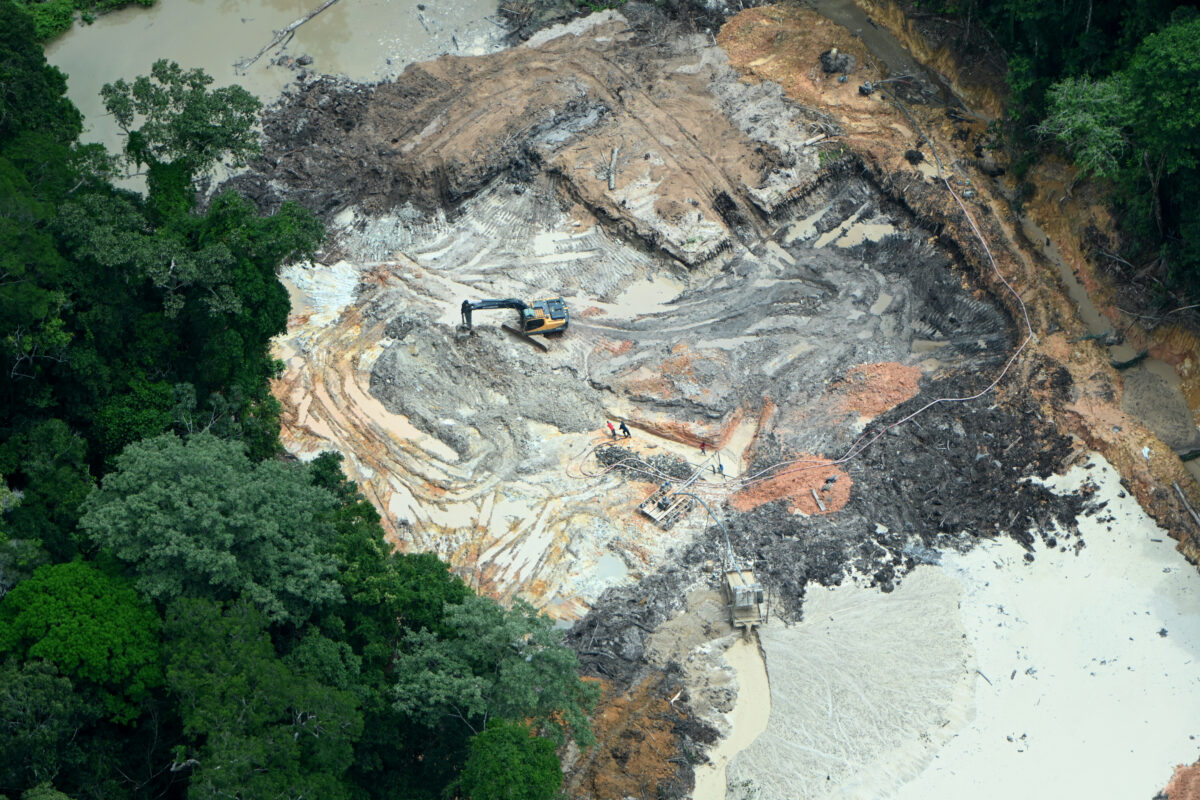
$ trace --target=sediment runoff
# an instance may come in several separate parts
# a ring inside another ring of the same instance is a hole
[[[1072,398],[1071,374],[1042,350],[1024,352],[1007,379],[972,402],[941,403],[896,426],[935,397],[968,398],[985,391],[1028,335],[1008,298],[927,198],[940,191],[933,174],[913,169],[900,184],[876,147],[903,126],[829,75],[825,107],[797,102],[779,82],[747,80],[710,36],[639,23],[640,8],[591,16],[492,55],[426,61],[377,86],[320,76],[303,81],[265,117],[263,158],[235,184],[267,210],[294,199],[322,215],[332,234],[317,261],[284,270],[294,303],[287,333],[275,345],[286,369],[276,383],[287,449],[303,459],[335,448],[401,549],[435,551],[478,590],[506,599],[524,596],[561,621],[586,670],[606,687],[594,749],[565,755],[571,796],[851,797],[1046,794],[1056,753],[1131,765],[1120,779],[1147,796],[1196,750],[1183,731],[1200,695],[1183,668],[1200,641],[1194,598],[1197,578],[1099,460],[1052,413]],[[471,332],[458,327],[462,299],[564,297],[572,324],[542,352],[500,330],[509,311],[477,312]],[[768,586],[771,619],[750,642],[736,644],[718,593],[720,568],[733,555]],[[687,485],[698,500],[664,529],[638,507],[666,482]],[[1070,793],[1110,794],[1109,770],[1071,770]],[[873,141],[837,104],[884,128]],[[614,439],[606,422],[626,423],[631,436]],[[808,43],[813,71],[827,40]]]

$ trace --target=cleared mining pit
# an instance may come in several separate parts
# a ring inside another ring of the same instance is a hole
[[[570,797],[883,797],[932,775],[931,798],[972,788],[968,771],[990,748],[1017,750],[1029,731],[992,720],[989,688],[1034,678],[1031,640],[986,638],[999,599],[986,594],[988,569],[1012,592],[1036,639],[1070,624],[1052,591],[1020,595],[1025,577],[1074,574],[1097,537],[1151,539],[1166,537],[1134,500],[1162,499],[1156,515],[1173,533],[1189,524],[1157,470],[1171,452],[1120,410],[1119,379],[1081,347],[1054,275],[1019,247],[1010,216],[962,151],[979,140],[986,125],[929,100],[944,90],[917,82],[890,99],[857,91],[888,72],[848,30],[795,6],[750,9],[714,35],[690,32],[633,2],[622,13],[595,14],[490,55],[429,60],[377,86],[308,75],[266,115],[263,158],[235,184],[266,209],[292,199],[318,212],[332,232],[319,261],[286,269],[294,313],[276,351],[287,367],[276,383],[288,450],[302,458],[337,449],[401,549],[435,551],[480,592],[529,599],[561,622],[586,668],[607,690],[596,717],[597,747],[567,754]],[[1153,552],[1174,583],[1097,613],[1138,617],[1173,677],[1144,685],[1147,710],[1180,679],[1171,717],[1200,719],[1200,694],[1181,666],[1200,646],[1194,599],[1199,575],[1165,544]],[[1151,795],[1196,747],[1160,716],[1123,742],[1119,714],[1094,735],[1094,753],[1137,748],[1132,784]],[[567,332],[545,338],[546,352],[504,332],[513,311],[476,311],[471,332],[459,327],[463,299],[563,297],[572,314]],[[716,586],[730,549],[766,586],[771,617],[759,636],[737,646]],[[1048,698],[1085,675],[1106,649],[1088,638],[1042,682]],[[658,525],[638,507],[667,481],[693,495],[672,525]],[[932,771],[958,745],[966,784]],[[1027,750],[1051,754],[1063,732],[1050,726]],[[819,56],[835,46],[855,59],[827,73]],[[1103,480],[1051,478],[1086,461]],[[989,661],[998,650],[1017,649],[1012,674]],[[1105,439],[1112,424],[1142,436],[1136,444]],[[1118,681],[1102,685],[1121,704],[1135,688]],[[1038,692],[1008,697],[1016,709],[1037,707]],[[1088,450],[1105,444],[1121,475]],[[630,437],[611,438],[607,422],[628,425]]]

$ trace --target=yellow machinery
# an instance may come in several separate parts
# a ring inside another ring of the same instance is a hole
[[[462,324],[467,331],[472,330],[472,312],[478,310],[509,308],[518,311],[520,318],[520,328],[516,332],[525,336],[534,335],[556,334],[564,332],[570,324],[569,312],[562,298],[551,298],[538,300],[528,303],[515,298],[489,299],[477,301],[464,300],[461,306]]]
[[[750,569],[737,567],[735,561],[727,565],[724,571],[723,589],[728,603],[731,624],[735,629],[740,629],[747,638],[759,625],[765,622],[764,603],[764,591],[762,585],[756,579],[754,571]],[[729,555],[732,562],[732,550]]]

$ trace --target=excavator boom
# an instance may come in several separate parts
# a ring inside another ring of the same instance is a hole
[[[518,332],[527,336],[531,335],[559,333],[565,331],[569,324],[569,312],[562,298],[551,298],[538,300],[528,303],[516,298],[486,299],[478,301],[464,300],[461,305],[462,323],[465,330],[472,330],[472,312],[479,310],[502,309],[513,309],[518,312],[520,322]]]

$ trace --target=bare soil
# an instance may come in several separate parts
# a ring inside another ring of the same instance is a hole
[[[1071,312],[1052,277],[1021,247],[1005,203],[985,187],[973,152],[985,127],[948,110],[919,85],[902,95],[859,94],[857,84],[890,74],[851,32],[795,5],[741,12],[713,37],[655,23],[654,13],[636,5],[628,13],[597,15],[494,55],[414,64],[393,82],[368,87],[328,78],[313,79],[267,114],[263,158],[237,184],[267,209],[295,199],[325,217],[333,233],[321,264],[291,268],[284,276],[310,307],[296,314],[278,348],[288,367],[277,383],[288,449],[302,456],[338,448],[400,548],[437,551],[479,590],[501,598],[524,595],[572,627],[566,634],[588,673],[607,682],[599,749],[578,761],[570,785],[597,795],[684,797],[729,690],[714,682],[726,626],[697,597],[711,591],[728,548],[755,568],[785,620],[802,619],[807,585],[837,585],[851,575],[888,593],[917,565],[994,537],[1012,536],[1033,560],[1041,549],[1083,547],[1073,524],[1087,497],[1055,495],[1038,482],[1124,426],[1108,449],[1135,453],[1115,378],[1101,357],[1070,346]],[[462,298],[563,296],[573,311],[572,327],[543,354],[499,332],[500,317],[478,318],[473,333],[456,328]],[[718,525],[699,508],[665,531],[636,510],[661,482],[694,478],[690,489],[713,509]],[[1132,489],[1177,529],[1185,523],[1155,469],[1127,458]],[[859,66],[847,82],[822,72],[818,56],[833,47],[855,56]],[[984,392],[1026,339],[1026,312],[1036,335],[994,391]],[[616,444],[606,437],[605,420],[626,421],[634,435]],[[938,163],[965,201],[957,206],[929,166]],[[975,226],[1024,305],[997,275]],[[955,398],[895,425],[936,398]]]

